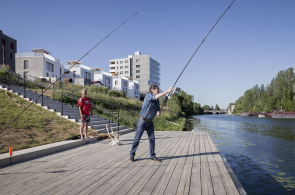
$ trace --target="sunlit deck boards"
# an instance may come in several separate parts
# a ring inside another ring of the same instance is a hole
[[[120,146],[109,146],[109,140],[97,142],[87,145],[51,155],[25,162],[0,169],[0,194],[113,194],[191,194],[195,195],[202,194],[214,194],[218,195],[227,194],[239,194],[239,193],[225,166],[210,136],[207,132],[156,132],[156,151],[157,157],[163,160],[160,164],[149,160],[149,145],[146,133],[143,136],[135,157],[135,162],[129,162],[129,153],[134,135],[134,133],[122,135],[120,140],[124,144]]]

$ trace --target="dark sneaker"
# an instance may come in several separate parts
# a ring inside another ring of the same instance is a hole
[[[161,160],[155,157],[149,159],[152,161],[161,162]]]
[[[133,162],[134,162],[134,156],[130,156],[130,161]]]

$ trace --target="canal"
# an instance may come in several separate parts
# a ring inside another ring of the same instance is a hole
[[[194,116],[191,120],[194,126],[194,131],[208,131],[221,151],[221,155],[225,157],[237,177],[248,194],[295,194],[295,120],[289,119],[274,119],[268,118],[246,117],[231,115],[202,115],[198,116]]]

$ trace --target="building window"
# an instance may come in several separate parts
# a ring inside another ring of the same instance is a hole
[[[140,68],[140,65],[136,65],[136,68]]]
[[[123,69],[123,66],[120,66],[120,69]]]
[[[140,70],[136,70],[136,73],[140,73]]]
[[[24,69],[28,69],[29,67],[29,61],[28,60],[24,60]]]
[[[125,63],[128,63],[128,60],[125,60]]]
[[[10,59],[14,58],[13,57],[12,53],[10,53]]]
[[[10,49],[14,50],[14,44],[12,43],[10,43]]]
[[[123,71],[120,71],[120,74],[123,74]]]
[[[123,64],[123,61],[120,61],[120,64]]]
[[[136,90],[138,90],[138,85],[136,85]]]
[[[54,72],[53,65],[53,64],[46,62],[46,70],[52,72]]]
[[[140,59],[136,59],[136,62],[140,62]]]
[[[116,79],[115,84],[116,85],[118,85],[118,81]]]
[[[118,60],[117,63],[118,65]]]
[[[28,72],[24,72],[24,78],[27,78],[29,74]]]
[[[92,80],[91,79],[91,73],[85,72],[84,73],[84,78]]]
[[[49,77],[49,73],[46,73],[46,77]]]
[[[117,68],[118,70],[118,67]]]
[[[62,73],[62,68],[60,68],[60,76]]]
[[[76,77],[76,71],[73,71],[73,77]]]
[[[52,77],[54,77],[54,74],[52,74]]]
[[[105,78],[105,84],[110,84],[110,78]]]
[[[125,66],[125,69],[129,67],[127,66]]]
[[[140,76],[136,76],[136,78],[140,78]]]
[[[125,74],[128,74],[128,71],[125,71]]]
[[[6,43],[5,45],[5,40],[3,39],[2,38],[1,49],[3,44],[5,47]]]

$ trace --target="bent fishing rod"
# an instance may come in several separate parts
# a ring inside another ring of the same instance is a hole
[[[182,74],[186,68],[197,52],[202,45],[205,41],[206,39],[215,27],[217,24],[232,5],[235,1],[235,0],[232,1],[232,2],[223,13],[216,22],[207,34],[200,44],[191,57],[178,77],[175,82],[174,85],[175,86]],[[161,110],[167,101],[168,98],[171,93],[171,91],[166,97],[162,106],[160,110]]]
[[[11,125],[18,117],[30,107],[33,103],[37,101],[38,97],[39,98],[50,88],[66,74],[68,74],[70,69],[74,67],[77,64],[86,56],[95,48],[106,39],[113,33],[128,21],[133,17],[139,13],[137,12],[134,14],[126,20],[116,28],[104,38],[92,48],[84,55],[77,61],[74,61],[73,66],[72,64],[71,68],[69,64],[69,69],[67,70],[54,82],[46,89],[34,100],[21,112],[5,127],[0,131],[0,133],[1,133]]]

